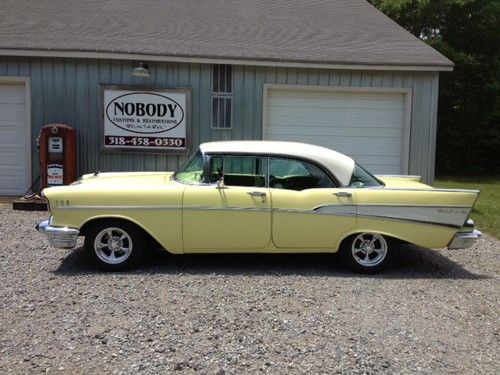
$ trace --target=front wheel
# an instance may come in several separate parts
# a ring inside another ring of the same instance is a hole
[[[144,254],[145,236],[143,232],[131,223],[120,221],[107,220],[96,223],[90,227],[85,238],[85,248],[92,259],[100,266],[109,270],[122,270],[136,266],[140,261]]]
[[[342,257],[345,263],[357,272],[366,273],[374,273],[386,268],[392,263],[394,256],[394,242],[389,238],[383,236],[377,233],[362,233],[351,236],[342,243],[341,253]]]

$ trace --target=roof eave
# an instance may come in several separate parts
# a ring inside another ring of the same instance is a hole
[[[454,66],[453,62],[438,64],[417,64],[413,65],[407,64],[383,63],[377,64],[373,63],[359,63],[355,62],[345,63],[310,61],[300,61],[268,60],[236,58],[209,57],[193,56],[173,56],[130,53],[89,51],[46,50],[24,49],[10,49],[0,48],[0,56],[43,57],[76,58],[106,59],[125,60],[175,62],[215,64],[222,64],[241,65],[304,68],[329,69],[352,70],[387,70],[410,71],[452,71]]]

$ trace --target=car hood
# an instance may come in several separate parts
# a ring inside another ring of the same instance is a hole
[[[89,185],[119,185],[148,186],[161,184],[163,185],[172,183],[171,177],[174,172],[111,172],[99,173],[92,174],[87,174],[82,176],[79,180],[71,185],[78,185],[82,184]]]

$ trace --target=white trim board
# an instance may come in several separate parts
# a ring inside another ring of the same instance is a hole
[[[123,53],[101,52],[67,51],[32,50],[14,49],[0,49],[0,56],[52,57],[73,58],[103,59],[149,61],[174,62],[196,63],[209,64],[222,64],[277,67],[300,68],[332,69],[343,70],[373,70],[396,71],[453,71],[453,66],[443,65],[411,65],[371,64],[353,64],[304,62],[282,61],[221,58],[170,56],[141,54]]]
[[[32,148],[31,133],[32,135],[31,126],[31,90],[30,77],[22,76],[0,76],[0,85],[5,84],[20,84],[24,85],[25,95],[25,120],[26,124],[25,135],[27,143],[26,152],[27,169],[26,176],[26,180],[29,185],[24,188],[27,189],[32,183]]]

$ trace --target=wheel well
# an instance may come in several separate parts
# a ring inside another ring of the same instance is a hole
[[[106,217],[104,218],[98,218],[92,219],[84,223],[80,230],[80,236],[86,236],[91,226],[97,223],[106,222],[112,222],[114,223],[119,222],[126,223],[133,226],[144,234],[150,245],[157,247],[161,247],[161,245],[145,230],[140,226],[134,222],[123,218]]]
[[[339,245],[338,249],[339,251],[343,249],[348,241],[353,237],[358,235],[362,233],[376,233],[382,236],[387,240],[391,242],[393,245],[398,246],[401,244],[407,242],[405,241],[400,239],[386,234],[375,231],[360,231],[358,232],[352,233],[343,238]]]

